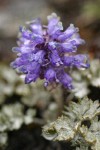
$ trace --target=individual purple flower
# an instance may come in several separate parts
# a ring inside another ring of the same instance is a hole
[[[47,86],[50,84],[57,83],[55,84],[60,84],[69,89],[73,89],[72,83],[72,79],[70,75],[68,75],[68,71],[66,74],[66,68],[70,70],[70,68],[74,67],[81,68],[88,68],[90,63],[86,63],[88,59],[86,55],[78,54],[76,54],[78,46],[85,43],[83,39],[80,38],[79,33],[79,29],[77,28],[72,24],[64,31],[63,32],[63,27],[61,22],[60,21],[59,17],[54,13],[51,14],[51,15],[47,17],[48,21],[48,26],[42,25],[41,20],[40,18],[34,20],[30,22],[27,22],[28,26],[27,28],[23,27],[20,27],[19,35],[18,46],[13,48],[13,51],[18,53],[17,56],[16,60],[11,63],[11,66],[15,69],[16,69],[20,72],[25,74],[26,75],[25,79],[25,83],[29,83],[34,82],[39,78],[44,80],[44,85]]]

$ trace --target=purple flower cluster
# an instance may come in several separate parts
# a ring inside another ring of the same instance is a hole
[[[47,86],[54,83],[58,84],[59,83],[65,87],[69,89],[72,89],[72,78],[66,73],[65,68],[69,68],[74,66],[78,68],[87,68],[90,66],[87,62],[87,56],[85,55],[80,54],[75,55],[76,51],[77,53],[77,48],[79,45],[84,43],[84,40],[80,38],[79,33],[78,34],[79,29],[77,28],[72,24],[64,31],[63,32],[63,28],[62,24],[59,19],[55,13],[52,13],[51,15],[47,17],[48,21],[48,25],[46,26],[41,24],[41,20],[39,18],[34,20],[30,22],[28,22],[28,28],[22,27],[20,27],[20,32],[19,36],[18,47],[13,47],[13,51],[18,53],[17,57],[15,61],[11,63],[11,66],[15,69],[17,68],[22,73],[26,74],[25,81],[25,83],[29,83],[34,82],[38,79],[36,78],[44,79],[44,85]]]

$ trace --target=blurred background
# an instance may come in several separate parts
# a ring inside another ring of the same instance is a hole
[[[60,87],[51,92],[46,91],[43,87],[41,80],[36,84],[26,86],[24,83],[10,66],[10,62],[13,61],[16,56],[12,51],[12,47],[15,47],[20,24],[21,25],[25,25],[25,22],[33,19],[39,17],[42,19],[43,24],[47,24],[47,16],[54,12],[60,17],[62,22],[63,22],[64,28],[68,27],[70,23],[74,23],[76,27],[79,27],[81,36],[86,41],[85,45],[80,47],[79,50],[82,53],[89,53],[91,66],[90,70],[84,73],[75,71],[72,73],[76,88],[76,96],[81,98],[87,95],[94,100],[96,99],[100,99],[100,50],[100,0],[0,0],[0,149],[13,150],[50,150],[63,150],[67,148],[69,150],[73,150],[63,144],[49,142],[44,139],[41,135],[41,128],[48,120],[50,121],[54,120],[61,114],[64,104],[67,104],[69,100],[72,100],[74,96],[69,92],[66,91]]]

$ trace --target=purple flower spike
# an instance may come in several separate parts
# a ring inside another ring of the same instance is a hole
[[[27,28],[21,27],[20,26],[19,36],[18,47],[15,47],[11,50],[18,53],[17,56],[16,60],[11,63],[11,65],[13,68],[26,75],[25,79],[25,83],[27,84],[33,82],[35,82],[38,78],[43,79],[45,80],[44,85],[45,86],[51,85],[55,83],[60,84],[69,89],[73,89],[72,82],[72,78],[65,71],[67,67],[67,70],[73,67],[82,68],[88,68],[90,63],[86,63],[88,59],[86,55],[79,54],[75,55],[78,46],[85,43],[83,39],[81,39],[79,33],[79,29],[77,28],[72,24],[64,31],[63,32],[63,27],[58,16],[54,13],[51,14],[51,15],[47,17],[48,21],[48,26],[42,25],[41,20],[40,18],[34,20],[30,22],[27,22],[28,26]]]

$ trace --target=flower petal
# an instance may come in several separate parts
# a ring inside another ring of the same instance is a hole
[[[51,14],[51,15],[47,17],[48,21],[48,34],[52,36],[52,38],[56,38],[60,33],[61,29],[62,31],[63,29],[62,23],[58,20],[60,20],[58,16],[54,13]]]
[[[31,73],[33,74],[27,74],[25,78],[25,83],[28,84],[32,82],[35,82],[38,77],[38,75],[36,74]]]
[[[77,28],[73,26],[75,25],[71,24],[70,25],[58,38],[60,41],[64,41],[72,36],[73,34],[78,32],[80,30]]]
[[[45,75],[46,80],[50,82],[54,81],[56,76],[56,72],[51,68],[49,69],[47,69]]]
[[[78,68],[82,68],[80,67],[84,68],[88,68],[89,67],[89,63],[87,63],[87,56],[86,55],[78,54],[80,55],[70,56],[67,57],[66,55],[63,59],[63,61],[65,65],[70,67],[71,66],[76,66]]]
[[[66,73],[65,72],[63,69],[61,71],[60,69],[58,73],[57,74],[57,78],[60,82],[60,84],[61,82],[63,86],[69,89],[70,89],[74,88],[72,86],[72,78]]]
[[[42,35],[42,28],[41,19],[39,18],[36,19],[31,21],[32,22],[27,22],[27,24],[29,24],[31,29],[33,33]]]

